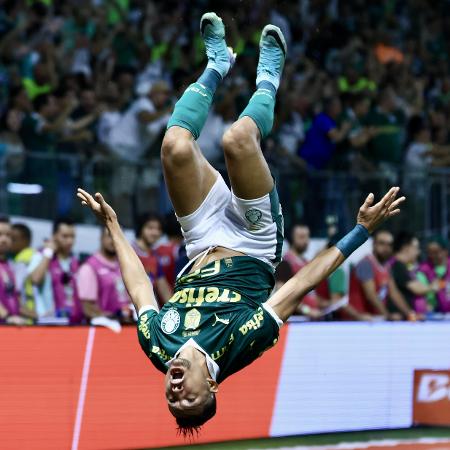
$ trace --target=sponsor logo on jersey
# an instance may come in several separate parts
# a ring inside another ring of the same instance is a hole
[[[247,333],[248,332],[252,330],[256,330],[260,328],[264,320],[264,317],[262,308],[260,307],[250,320],[240,327],[239,330],[240,331],[242,335],[246,335]]]
[[[169,303],[173,303],[186,304],[187,307],[199,307],[204,303],[222,302],[227,303],[233,303],[241,301],[241,294],[230,290],[216,287],[201,287],[199,288],[185,288],[176,292],[169,301]]]
[[[213,360],[215,361],[219,359],[226,353],[227,353],[234,341],[234,335],[233,332],[230,336],[228,341],[226,345],[221,348],[221,349],[214,352],[210,355]]]
[[[175,309],[171,307],[164,315],[161,322],[161,327],[162,331],[166,334],[171,334],[175,332],[178,328],[180,324],[180,316],[179,312]]]
[[[257,230],[262,228],[262,225],[260,224],[259,223],[262,217],[262,211],[258,209],[254,208],[250,208],[252,209],[247,210],[245,214],[246,219],[250,222],[250,229],[253,230]]]
[[[201,314],[198,310],[194,308],[194,309],[188,311],[185,316],[184,324],[184,328],[187,330],[193,330],[197,329],[200,323],[201,318]]]
[[[229,317],[228,319],[220,318],[215,312],[214,317],[215,315],[215,321],[212,326],[214,327],[217,323],[222,323],[220,324],[228,325],[230,321]]]
[[[148,317],[146,314],[142,314],[140,317],[139,321],[138,330],[144,335],[146,339],[149,339],[150,337],[150,331],[148,325]]]

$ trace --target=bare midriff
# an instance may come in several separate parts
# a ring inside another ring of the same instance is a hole
[[[189,273],[199,269],[212,262],[218,260],[229,257],[236,256],[245,256],[245,253],[240,252],[227,248],[218,246],[211,249],[204,257],[200,257],[200,259],[194,263],[189,271]]]

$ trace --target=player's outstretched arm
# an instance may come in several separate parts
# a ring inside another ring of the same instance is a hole
[[[77,194],[83,205],[89,206],[100,221],[106,226],[110,233],[113,240],[119,261],[121,271],[125,286],[134,305],[138,314],[140,307],[150,305],[154,307],[158,310],[158,305],[156,301],[150,280],[140,260],[126,238],[118,222],[117,216],[114,210],[104,199],[100,193],[96,193],[94,197],[84,190],[79,188]]]
[[[334,246],[320,253],[277,291],[267,302],[274,310],[282,321],[286,321],[295,311],[298,305],[298,300],[337,269],[351,253],[364,243],[372,232],[385,220],[399,213],[398,206],[404,201],[405,197],[395,199],[400,189],[393,186],[377,204],[373,205],[374,198],[373,194],[369,194],[364,203],[359,210],[356,227]]]

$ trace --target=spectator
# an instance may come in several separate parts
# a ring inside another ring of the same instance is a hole
[[[82,319],[82,312],[75,279],[79,264],[78,260],[72,253],[75,237],[75,228],[72,220],[60,218],[53,223],[53,235],[45,244],[42,250],[34,254],[28,268],[28,275],[33,285],[36,304],[36,312],[39,317],[67,317],[71,323],[79,323]]]
[[[339,266],[331,275],[316,286],[315,291],[317,298],[317,302],[319,306],[319,317],[323,316],[326,309],[331,307],[340,300],[347,294],[347,286],[345,273],[343,268]],[[338,240],[336,236],[332,237],[326,247],[329,248],[336,244]]]
[[[424,299],[427,303],[427,311],[437,311],[443,313],[450,313],[450,261],[448,249],[448,242],[440,236],[436,236],[428,240],[427,247],[427,260],[419,266],[418,278],[424,283],[428,285],[437,281],[439,289],[435,294],[428,294]]]
[[[377,127],[368,127],[364,125],[364,121],[369,111],[370,105],[370,98],[361,94],[353,94],[349,100],[349,105],[345,112],[346,120],[351,123],[351,128],[348,137],[348,144],[347,161],[345,161],[345,156],[340,152],[334,167],[348,169],[353,166],[360,170],[366,170],[371,167],[367,161],[367,144],[378,132]]]
[[[310,230],[308,226],[304,224],[297,224],[293,226],[291,233],[290,247],[282,259],[289,264],[292,274],[296,273],[304,267],[308,262],[304,255],[308,249],[310,241]]]
[[[306,134],[305,141],[300,150],[300,156],[305,160],[309,167],[318,170],[325,169],[330,161],[336,148],[336,144],[342,141],[347,135],[351,127],[351,123],[347,121],[338,126],[337,120],[342,111],[342,105],[339,97],[332,97],[325,100],[323,111],[314,118],[312,125]]]
[[[80,268],[77,278],[77,286],[83,309],[84,315],[90,320],[96,317],[104,316],[112,318],[120,318],[127,322],[132,321],[132,306],[123,282],[117,257],[113,242],[109,232],[106,228],[103,228],[101,233],[100,250],[86,261]]]
[[[421,314],[429,312],[424,308],[423,297],[430,293],[435,293],[440,289],[436,280],[428,286],[420,282],[417,278],[414,266],[417,262],[420,252],[418,239],[413,234],[406,232],[400,232],[396,237],[394,243],[394,258],[391,264],[391,274],[395,284],[411,309]],[[398,312],[396,306],[391,304],[391,312]]]
[[[171,297],[173,292],[166,279],[158,256],[154,248],[155,244],[162,237],[162,222],[160,217],[153,213],[148,213],[143,215],[138,219],[135,231],[136,240],[132,244],[144,267],[151,280],[156,291],[159,302],[161,305],[167,302]]]
[[[168,103],[170,91],[167,83],[160,81],[148,87],[147,94],[133,102],[111,131],[108,140],[108,145],[113,154],[118,159],[114,171],[112,183],[113,189],[113,195],[117,203],[118,214],[122,217],[132,217],[131,204],[131,196],[134,194],[138,179],[138,163],[159,136],[167,124],[172,106]],[[158,185],[159,181],[159,173],[140,177],[139,188],[145,191]],[[146,169],[150,170],[148,164]]]
[[[111,132],[121,119],[120,102],[120,97],[117,85],[116,83],[110,82],[106,88],[103,100],[105,103],[105,111],[101,113],[98,124],[97,137],[101,144],[106,145],[109,141]]]
[[[278,288],[285,282],[306,265],[308,261],[304,255],[308,249],[310,241],[310,230],[308,226],[303,224],[297,224],[292,227],[291,235],[290,248],[284,256],[279,268],[278,267],[275,276]],[[314,292],[311,292],[299,300],[299,307],[298,312],[304,315],[317,317],[315,311],[319,309],[318,301]]]
[[[398,314],[389,314],[388,309],[388,300],[389,296],[394,301],[400,311],[407,317],[411,315],[412,311],[405,302],[393,284],[389,272],[389,261],[393,253],[393,236],[388,230],[378,230],[372,237],[372,252],[366,256],[351,269],[350,280],[349,305],[342,311],[342,317],[352,320],[370,320],[376,316],[396,320],[401,319],[402,315]]]
[[[35,253],[35,250],[31,247],[32,233],[29,227],[23,223],[16,223],[11,226],[11,235],[12,241],[11,248],[11,252],[14,256],[14,266],[16,285],[20,295],[20,301],[22,309],[22,314],[33,319],[37,319],[35,301],[32,283],[27,276],[28,268]]]
[[[387,87],[380,92],[378,97],[376,106],[369,114],[366,120],[367,126],[379,128],[377,134],[373,137],[369,143],[369,151],[368,156],[378,167],[382,167],[391,174],[397,171],[395,166],[401,162],[403,145],[405,137],[405,129],[406,117],[403,111],[397,107],[397,101],[395,92],[391,87]]]
[[[12,265],[7,261],[7,256],[11,249],[11,227],[8,219],[3,216],[0,220],[0,321],[16,325],[22,325],[27,323],[26,319],[20,315],[20,305],[18,292],[16,288],[14,273]]]
[[[180,264],[180,248],[183,243],[183,237],[180,226],[174,214],[170,214],[165,217],[164,226],[164,232],[168,239],[167,242],[162,243],[156,247],[155,252],[158,257],[165,277],[171,288],[173,289],[175,285],[175,281],[177,273],[176,271],[176,267],[183,266],[189,261],[187,260]]]
[[[7,217],[0,217],[0,321],[15,325],[25,325],[27,322],[25,318],[20,316],[20,305],[19,294],[16,288],[16,284],[13,267],[7,259],[8,254],[11,250],[11,226]]]

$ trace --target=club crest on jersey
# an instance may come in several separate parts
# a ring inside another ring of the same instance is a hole
[[[201,314],[196,308],[193,309],[186,313],[184,323],[184,328],[187,330],[193,330],[197,329],[200,323],[201,318]]]
[[[246,211],[245,215],[246,219],[251,223],[250,229],[256,230],[261,228],[261,225],[258,225],[262,217],[262,213],[259,209],[253,208]]]
[[[180,315],[176,309],[172,308],[167,311],[164,315],[161,322],[161,327],[162,331],[166,334],[171,334],[175,332],[178,328],[180,324]]]

